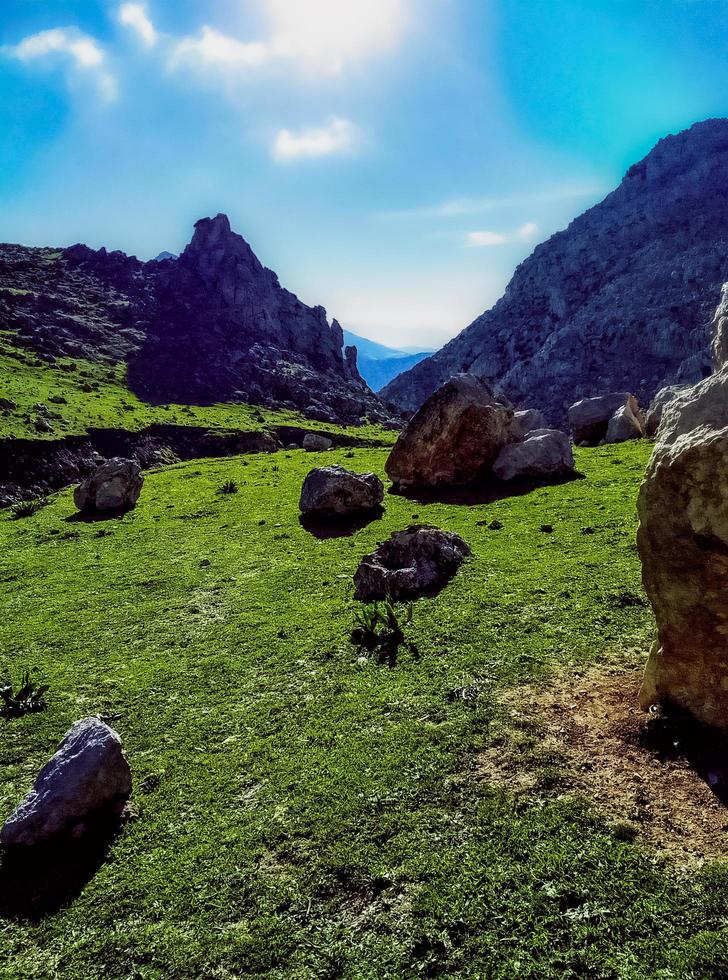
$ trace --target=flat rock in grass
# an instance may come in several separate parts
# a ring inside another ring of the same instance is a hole
[[[354,576],[355,598],[368,601],[389,597],[395,600],[413,598],[437,592],[446,585],[471,551],[469,546],[459,535],[426,525],[413,525],[403,531],[394,533],[387,541],[379,545],[375,551],[363,558]]]
[[[567,475],[574,472],[574,460],[570,441],[567,435],[559,430],[549,429],[537,429],[530,432],[523,442],[510,444],[502,449],[493,466],[493,473],[499,480],[508,481],[518,478],[553,478]]]
[[[88,822],[95,818],[119,816],[131,791],[131,773],[118,733],[97,718],[89,717],[75,723],[62,740],[56,752],[37,777],[33,788],[6,822],[0,832],[0,843],[7,846],[49,843],[65,835],[76,837],[82,836]]]
[[[74,490],[74,503],[81,512],[129,509],[135,505],[142,488],[143,479],[139,465],[132,460],[116,457],[102,464]]]
[[[310,470],[303,483],[300,499],[300,509],[303,514],[326,516],[344,516],[371,510],[380,506],[384,497],[384,486],[378,476],[372,472],[360,474],[346,469],[338,465],[333,465]]]
[[[307,433],[303,440],[302,446],[304,450],[312,452],[315,451],[325,451],[331,448],[333,444],[331,439],[317,433]]]

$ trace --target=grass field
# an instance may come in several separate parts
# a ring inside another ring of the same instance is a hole
[[[349,536],[319,540],[298,524],[297,500],[302,478],[322,457],[301,452],[181,464],[148,474],[137,509],[123,517],[94,523],[74,522],[70,491],[27,520],[0,514],[0,659],[16,677],[24,665],[42,674],[51,687],[47,712],[0,724],[0,821],[10,813],[73,720],[93,713],[112,714],[133,768],[135,820],[124,827],[106,862],[70,905],[36,923],[0,920],[0,978],[83,980],[134,978],[414,978],[418,977],[688,980],[728,977],[728,870],[723,864],[673,865],[638,839],[629,841],[585,799],[538,791],[526,800],[478,776],[478,753],[496,738],[502,721],[499,696],[587,665],[633,663],[645,655],[654,627],[648,607],[614,598],[641,595],[634,500],[651,447],[645,443],[576,451],[585,479],[488,504],[422,504],[388,494],[384,517]],[[403,651],[392,669],[361,653],[349,640],[355,609],[351,577],[360,557],[388,534],[417,519],[463,534],[474,555],[439,597],[417,601],[409,633],[420,655]],[[383,472],[384,450],[325,454],[355,469]],[[237,495],[215,493],[226,478],[241,484]]]
[[[90,428],[120,428],[135,431],[157,423],[163,423],[247,431],[259,430],[279,425],[301,426],[309,430],[344,431],[342,427],[309,419],[296,412],[234,403],[209,406],[179,405],[152,405],[140,400],[126,385],[125,365],[100,364],[80,359],[61,358],[54,367],[11,345],[0,332],[0,397],[15,402],[16,408],[0,413],[0,438],[56,439],[63,436],[83,434]],[[389,444],[395,440],[393,434],[373,425],[362,425],[351,431],[363,439]],[[39,413],[33,407],[39,403],[44,404],[58,416],[52,419],[53,433],[39,432],[34,425]]]

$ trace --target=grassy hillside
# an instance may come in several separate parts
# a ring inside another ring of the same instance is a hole
[[[34,356],[9,344],[0,332],[0,397],[15,402],[16,408],[0,413],[0,437],[53,439],[67,435],[83,434],[89,428],[122,428],[135,431],[155,423],[167,423],[248,431],[279,425],[301,426],[309,430],[344,431],[341,427],[308,419],[296,412],[230,403],[211,406],[151,405],[141,401],[128,388],[125,381],[125,366],[95,363],[87,360],[60,358],[56,365],[50,365]],[[362,426],[351,430],[364,439],[392,443],[394,436],[375,426]],[[39,414],[34,407],[38,403],[45,404],[57,416],[52,419],[53,433],[38,431],[35,424]]]
[[[0,921],[0,978],[91,980],[118,978],[381,978],[385,977],[592,978],[712,978],[728,976],[725,867],[672,865],[588,804],[543,785],[526,799],[478,775],[478,753],[498,740],[505,693],[532,690],[577,667],[641,662],[654,627],[640,594],[633,502],[650,446],[634,444],[577,452],[586,479],[485,505],[420,504],[388,495],[385,516],[350,537],[317,539],[298,523],[297,500],[302,477],[318,458],[300,453],[186,463],[148,474],[137,509],[121,519],[76,523],[69,491],[25,521],[0,514],[0,650],[14,676],[24,665],[42,673],[52,688],[47,712],[0,724],[0,821],[9,814],[72,721],[84,715],[107,713],[121,734],[134,772],[135,821],[126,826],[105,863],[73,903],[38,923]],[[404,652],[392,669],[359,652],[349,641],[355,606],[350,578],[361,555],[416,517],[463,534],[474,556],[439,597],[417,601],[410,631],[420,655]],[[324,457],[383,472],[384,451],[358,450]],[[225,479],[239,481],[237,495],[215,493]]]

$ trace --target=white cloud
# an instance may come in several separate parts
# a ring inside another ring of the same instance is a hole
[[[526,240],[533,239],[537,235],[539,230],[538,226],[535,222],[531,221],[525,223],[519,228],[517,233],[519,238]]]
[[[401,38],[408,20],[408,0],[309,0],[265,0],[272,26],[271,50],[276,56],[297,60],[309,69],[326,73],[339,73],[348,63],[394,47]]]
[[[3,52],[25,63],[51,59],[55,56],[69,60],[74,68],[93,78],[102,96],[107,100],[115,98],[117,91],[116,79],[106,68],[106,56],[104,50],[96,40],[74,28],[54,28],[26,37],[16,45],[4,47]]]
[[[296,63],[307,71],[323,74],[338,74],[350,63],[393,48],[403,36],[408,20],[410,0],[282,0],[258,0],[268,16],[270,31],[263,38],[242,40],[223,33],[208,25],[203,26],[199,34],[178,39],[172,49],[171,66],[178,67],[184,63],[231,77],[250,68]],[[133,9],[134,27],[140,30],[141,20],[153,31],[142,4],[128,2],[122,9]]]
[[[147,12],[145,4],[129,2],[121,5],[118,12],[119,20],[121,24],[136,32],[143,43],[148,47],[153,47],[158,39],[158,34]]]
[[[466,247],[480,247],[495,246],[505,244],[508,240],[506,236],[502,234],[490,231],[474,231],[466,234],[465,239]]]
[[[475,231],[466,233],[464,241],[465,247],[483,247],[504,245],[518,241],[531,240],[538,234],[538,226],[533,220],[523,224],[514,231],[503,233],[488,231]]]
[[[585,198],[597,198],[606,191],[602,185],[595,183],[580,183],[576,182],[530,192],[505,195],[501,197],[456,199],[437,204],[380,213],[377,217],[386,220],[423,219],[446,219],[491,212],[503,209],[554,203]]]
[[[327,127],[305,129],[296,133],[284,128],[278,132],[272,150],[274,159],[280,162],[285,162],[301,158],[313,158],[352,152],[356,147],[359,134],[356,126],[350,120],[334,118]]]
[[[226,71],[243,69],[258,66],[265,62],[269,55],[269,48],[264,42],[242,42],[219,32],[207,25],[202,27],[199,36],[183,38],[175,45],[172,58],[173,66],[182,62],[201,68],[209,68]]]

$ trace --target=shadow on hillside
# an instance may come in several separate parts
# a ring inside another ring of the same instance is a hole
[[[20,845],[0,848],[0,918],[39,921],[76,899],[107,859],[110,848],[121,829],[121,820],[116,816],[98,823],[79,840],[64,840],[58,844],[27,847]]]
[[[377,520],[381,520],[385,510],[381,507],[373,509],[354,516],[346,517],[315,517],[308,515],[300,515],[299,520],[300,525],[317,539],[329,539],[350,536]]]
[[[493,503],[500,500],[526,495],[536,490],[551,486],[558,486],[586,478],[583,473],[575,473],[549,480],[537,479],[518,479],[504,483],[477,483],[458,486],[424,487],[399,488],[394,486],[389,489],[390,494],[403,497],[419,504],[441,503],[455,505],[469,506]]]

